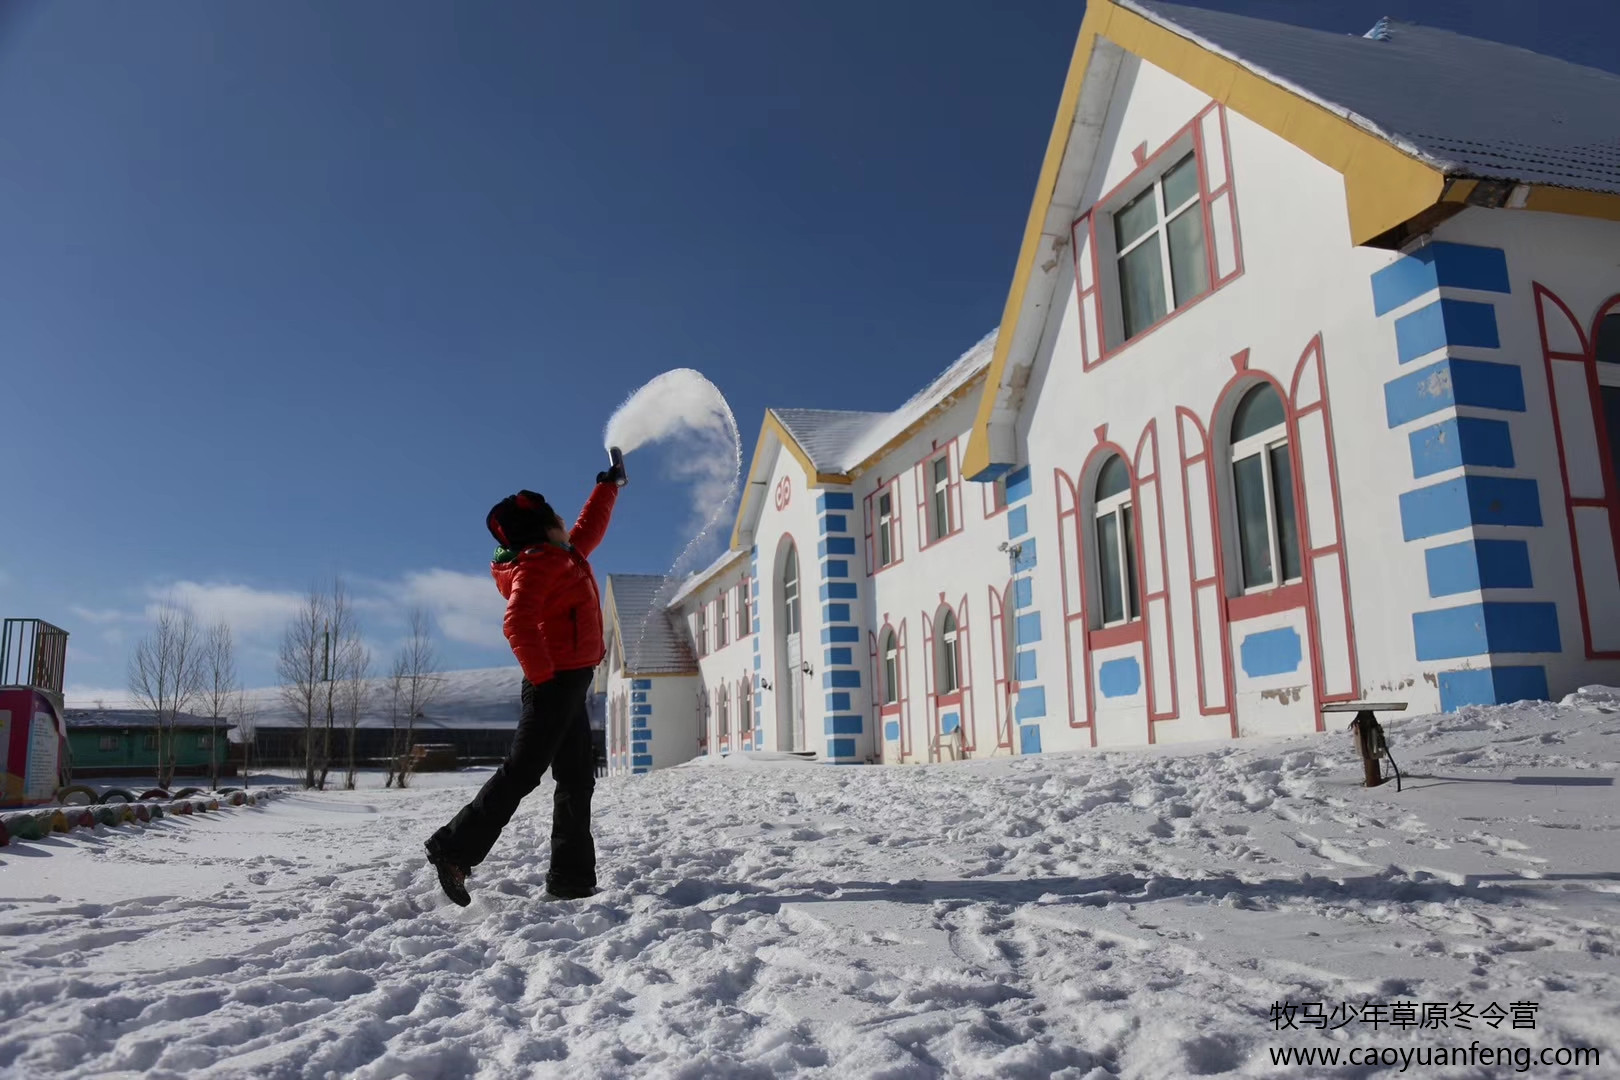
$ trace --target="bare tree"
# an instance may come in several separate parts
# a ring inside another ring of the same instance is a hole
[[[285,630],[278,655],[277,670],[281,682],[280,691],[283,702],[302,721],[304,749],[304,787],[316,787],[316,753],[317,745],[315,725],[325,671],[325,635],[328,618],[326,597],[318,588],[312,588]]]
[[[221,724],[228,719],[241,696],[241,688],[238,676],[232,631],[228,622],[221,620],[208,628],[202,646],[200,705],[212,722],[212,732],[210,756],[210,784],[216,789],[219,785],[223,746]]]
[[[396,655],[391,671],[389,688],[390,716],[393,732],[389,782],[396,781],[401,788],[407,787],[411,776],[415,721],[433,704],[441,689],[429,615],[425,609],[418,607],[409,612],[409,636]]]
[[[166,600],[159,606],[153,628],[137,645],[128,668],[128,686],[137,704],[151,712],[157,727],[158,786],[166,788],[172,783],[176,764],[175,726],[178,715],[187,709],[200,692],[203,679],[203,645],[192,609]]]
[[[332,738],[339,709],[340,688],[344,681],[345,653],[351,642],[359,643],[359,630],[356,613],[341,575],[333,578],[330,595],[326,598],[327,617],[324,636],[323,695],[325,722],[316,788],[324,790],[331,763]]]
[[[353,790],[356,786],[357,772],[355,755],[358,724],[362,713],[368,707],[370,692],[369,681],[372,659],[370,651],[358,637],[352,637],[343,643],[339,651],[340,658],[341,682],[339,693],[339,705],[347,730],[347,768],[344,787]]]
[[[243,788],[247,787],[255,741],[258,710],[256,699],[243,690],[239,690],[233,703],[231,709],[238,735],[241,741],[243,755],[242,770]]]

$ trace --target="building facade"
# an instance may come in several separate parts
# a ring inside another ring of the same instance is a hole
[[[657,607],[686,656],[666,703],[625,691],[647,748],[670,736],[670,756],[640,754],[641,768],[736,750],[812,751],[830,763],[891,763],[1324,730],[1323,705],[1370,698],[1404,699],[1417,712],[1551,696],[1620,675],[1620,168],[1620,78],[1504,46],[1388,21],[1357,38],[1169,5],[1094,0],[1085,17],[1001,326],[895,413],[771,409],[762,425],[729,554]]]

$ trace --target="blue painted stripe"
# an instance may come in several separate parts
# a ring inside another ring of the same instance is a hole
[[[825,694],[825,710],[830,713],[839,712],[849,712],[852,708],[852,697],[847,691],[838,691]]]
[[[1456,358],[1446,358],[1384,384],[1388,426],[1393,428],[1437,411],[1455,406],[1469,406],[1519,412],[1526,411],[1521,372],[1516,365]]]
[[[828,510],[852,510],[854,506],[853,494],[849,492],[825,492],[818,496],[817,504],[818,512],[824,512]]]
[[[1032,493],[1032,486],[1030,476],[1030,467],[1026,465],[1007,473],[1006,488],[1006,495],[1009,506],[1017,503],[1029,497]]]
[[[1098,688],[1103,697],[1113,698],[1133,696],[1140,691],[1142,683],[1141,663],[1133,656],[1126,656],[1110,660],[1101,664],[1098,669]]]
[[[823,664],[830,666],[835,665],[853,665],[852,650],[848,647],[840,646],[824,648]]]
[[[821,569],[823,578],[832,579],[841,579],[850,577],[848,560],[839,559],[835,560],[830,559],[822,562]]]
[[[861,684],[860,672],[856,670],[838,670],[823,672],[823,688],[859,688]]]
[[[831,532],[847,532],[847,518],[841,514],[827,514],[820,517],[820,531],[823,536]]]
[[[650,753],[650,742],[643,740],[633,740],[631,744],[631,751],[635,754],[646,754]]]
[[[762,664],[762,657],[757,651],[756,652],[753,658],[753,666],[755,671],[761,670]]]
[[[1247,635],[1240,645],[1240,662],[1244,673],[1251,677],[1264,677],[1296,672],[1301,666],[1303,653],[1300,635],[1294,627],[1281,627]]]
[[[1021,573],[1034,569],[1037,564],[1037,540],[1033,537],[1029,537],[1019,542],[1019,552],[1013,561],[1013,573]]]
[[[1408,541],[1439,535],[1476,525],[1491,525],[1535,527],[1543,524],[1536,481],[1528,478],[1489,476],[1463,476],[1401,494],[1399,500],[1404,539]]]
[[[1043,687],[1037,686],[1020,687],[1017,693],[1018,698],[1015,714],[1018,720],[1036,719],[1046,716],[1046,700]]]
[[[956,712],[950,712],[940,715],[940,732],[947,735],[959,731],[961,726],[960,714]]]
[[[650,768],[653,763],[651,755],[632,755],[632,765],[637,768]]]
[[[1469,417],[1453,417],[1434,425],[1413,431],[1408,435],[1415,479],[1465,465],[1511,468],[1515,463],[1509,426],[1506,421]]]
[[[652,681],[649,679],[634,679],[632,682],[632,690],[650,690],[652,687]]]
[[[1511,293],[1505,256],[1502,249],[1445,242],[1435,242],[1413,252],[1371,275],[1375,314],[1382,315],[1441,286],[1504,293]]]
[[[1037,643],[1042,640],[1042,636],[1040,615],[1037,611],[1017,616],[1015,623],[1015,642],[1021,645]]]
[[[823,622],[827,623],[844,622],[850,622],[850,605],[841,603],[824,604],[822,610]]]
[[[650,766],[637,766],[632,769],[632,775],[644,775],[649,772]]]
[[[884,726],[884,738],[888,741],[898,741],[900,737],[900,724],[896,721],[887,721]]]
[[[855,757],[855,740],[850,738],[837,738],[827,740],[827,754],[830,759],[849,759]]]
[[[1037,653],[1033,650],[1023,650],[1016,653],[1014,678],[1020,682],[1031,681],[1038,678],[1037,667]]]
[[[820,588],[820,599],[825,601],[831,599],[855,599],[858,595],[858,586],[852,582],[832,582],[823,584]]]
[[[1021,725],[1019,729],[1020,737],[1020,754],[1031,754],[1040,753],[1042,749],[1041,742],[1041,728],[1037,725]]]
[[[1500,343],[1493,304],[1444,298],[1395,320],[1398,360],[1403,364],[1450,345],[1498,349]]]
[[[633,691],[630,696],[631,703],[645,703],[648,697],[647,692],[643,691]]]
[[[1015,609],[1020,610],[1031,606],[1033,602],[1033,583],[1031,578],[1020,578],[1014,581],[1014,591],[1013,604]]]
[[[1499,666],[1439,673],[1438,680],[1441,709],[1450,712],[1467,705],[1484,704],[1505,704],[1522,700],[1546,700],[1550,698],[1545,668],[1541,666]]]
[[[1430,549],[1425,552],[1429,596],[1437,597],[1490,588],[1529,588],[1533,586],[1528,544],[1521,540],[1473,540]]]
[[[826,717],[824,722],[825,728],[824,734],[831,735],[861,735],[864,730],[863,717],[857,714],[847,715],[830,715]]]
[[[1011,508],[1007,515],[1008,539],[1012,540],[1029,533],[1027,508],[1020,506]]]
[[[632,717],[632,729],[645,729],[649,727],[649,718],[644,716]]]
[[[1418,660],[1450,659],[1494,653],[1525,653],[1558,652],[1561,647],[1556,605],[1549,602],[1517,602],[1496,601],[1462,605],[1446,609],[1414,613],[1412,619]]]
[[[752,626],[752,633],[756,634],[760,633],[761,625],[760,621],[757,617],[753,619]]]
[[[855,626],[832,626],[824,628],[821,632],[821,640],[822,644],[835,643],[858,643],[861,638],[860,628]]]
[[[856,543],[854,537],[829,537],[818,542],[818,556],[825,558],[829,555],[854,555],[856,551]]]
[[[631,709],[632,715],[651,715],[653,707],[649,704],[632,704]]]

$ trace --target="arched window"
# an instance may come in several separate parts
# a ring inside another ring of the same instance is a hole
[[[739,690],[737,698],[737,730],[745,738],[752,734],[753,698],[752,679],[746,676],[739,685]]]
[[[718,738],[723,741],[729,737],[730,727],[729,691],[723,684],[717,692],[718,698],[716,712],[718,724]]]
[[[790,546],[786,555],[782,578],[782,592],[786,622],[785,633],[790,634],[800,633],[799,564],[795,546]]]
[[[960,689],[960,659],[958,626],[955,614],[946,608],[939,623],[938,653],[936,669],[937,673],[937,693],[942,696],[957,693]]]
[[[1620,483],[1620,311],[1611,311],[1602,318],[1595,331],[1594,349],[1600,396],[1600,408],[1606,433],[1611,476]]]
[[[700,688],[697,693],[698,733],[698,739],[700,751],[706,750],[709,741],[708,737],[710,714],[710,704],[708,694],[704,689]]]
[[[897,635],[893,629],[889,629],[884,634],[880,647],[880,653],[882,661],[882,702],[885,707],[899,704],[899,668]]]
[[[1129,471],[1122,458],[1117,454],[1109,457],[1099,472],[1094,497],[1097,560],[1101,599],[1101,625],[1110,626],[1140,618],[1140,607],[1136,561],[1135,520]]]
[[[1238,404],[1231,423],[1231,467],[1243,591],[1254,591],[1301,579],[1302,575],[1291,460],[1283,404],[1272,385],[1263,383],[1248,391]]]

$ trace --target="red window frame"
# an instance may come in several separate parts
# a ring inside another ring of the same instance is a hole
[[[1232,165],[1231,147],[1225,107],[1217,102],[1207,106],[1155,150],[1140,160],[1136,168],[1071,223],[1071,248],[1075,264],[1075,291],[1082,310],[1092,304],[1098,343],[1095,357],[1084,329],[1081,334],[1082,370],[1089,371],[1143,340],[1177,316],[1192,309],[1243,275],[1244,265]],[[1103,292],[1098,237],[1098,219],[1103,217],[1105,226],[1113,219],[1110,211],[1140,192],[1149,178],[1156,179],[1173,164],[1170,151],[1183,145],[1190,132],[1199,183],[1199,205],[1203,223],[1208,285],[1204,291],[1181,306],[1172,308],[1147,328],[1124,340],[1112,341],[1102,304]],[[1229,207],[1235,268],[1223,277],[1217,268],[1212,207],[1223,199]],[[1203,124],[1212,111],[1218,114],[1224,169],[1222,183],[1211,189]],[[1086,232],[1089,267],[1080,266],[1081,232]]]
[[[899,478],[897,474],[884,484],[879,477],[879,485],[865,497],[866,551],[867,572],[870,577],[899,565],[904,561],[903,531],[900,501]],[[891,499],[891,511],[890,526],[892,530],[891,547],[894,557],[890,563],[879,566],[877,560],[878,498],[887,492]]]
[[[961,496],[961,477],[957,450],[959,438],[954,437],[942,443],[935,439],[931,448],[913,467],[913,475],[918,497],[919,550],[926,550],[941,544],[962,532],[965,524]],[[937,539],[932,539],[929,516],[934,489],[931,465],[943,456],[948,463],[947,495],[946,500],[950,527]]]

